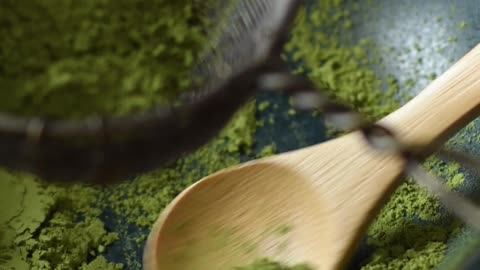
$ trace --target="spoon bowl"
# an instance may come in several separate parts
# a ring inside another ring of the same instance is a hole
[[[344,231],[363,230],[362,226],[355,228],[349,224],[362,224],[356,219],[365,217],[345,211],[335,211],[338,206],[374,213],[374,209],[363,209],[375,207],[378,202],[371,202],[370,198],[362,195],[371,193],[367,189],[372,186],[377,186],[375,197],[379,198],[386,190],[392,188],[392,180],[377,184],[373,179],[398,176],[401,172],[403,163],[401,159],[376,152],[366,145],[359,134],[353,134],[317,146],[249,163],[211,175],[184,191],[164,212],[155,225],[150,241],[148,250],[153,251],[145,261],[148,265],[145,269],[209,269],[213,264],[215,269],[232,269],[260,257],[274,258],[292,264],[305,262],[318,267],[330,264],[326,259],[351,248],[353,234],[345,234]],[[344,170],[340,167],[336,169],[330,166],[342,161],[346,164],[354,160],[358,170]],[[319,156],[333,151],[344,153],[333,158],[326,163],[319,161]],[[347,198],[342,195],[347,190],[355,190],[358,198]],[[347,181],[356,178],[362,178],[370,183],[358,186],[356,181]],[[371,162],[378,164],[379,170],[372,170],[366,165]],[[338,243],[333,247],[324,243]],[[386,161],[387,167],[383,167],[382,160]],[[331,204],[332,200],[336,200],[339,204]]]

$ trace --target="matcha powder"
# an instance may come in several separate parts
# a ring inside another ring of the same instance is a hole
[[[205,32],[208,22],[202,15],[208,1],[191,1],[187,0],[173,1],[162,0],[138,1],[126,1],[104,0],[100,1],[40,0],[18,1],[6,0],[0,2],[0,58],[0,111],[19,115],[36,116],[40,115],[57,118],[79,118],[92,115],[120,115],[147,110],[156,105],[170,102],[182,92],[193,86],[189,79],[193,65],[206,41]]]

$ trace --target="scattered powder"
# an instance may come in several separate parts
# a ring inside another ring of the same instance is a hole
[[[458,38],[456,37],[450,37],[448,40],[449,43],[457,43],[458,42]]]
[[[358,110],[371,120],[379,119],[400,106],[395,100],[391,97],[398,91],[398,87],[393,87],[386,95],[382,88],[382,82],[373,71],[365,66],[369,61],[367,56],[368,50],[372,45],[370,41],[366,40],[353,47],[341,47],[338,39],[320,31],[320,27],[329,27],[332,23],[326,13],[327,1],[321,1],[321,7],[314,9],[308,16],[306,11],[302,10],[292,34],[292,40],[286,47],[287,52],[291,52],[291,60],[301,65],[294,73],[306,75],[316,84],[318,88],[328,93],[339,102]]]
[[[0,225],[2,236],[0,244],[2,255],[0,262],[1,269],[74,269],[86,263],[89,257],[95,257],[98,246],[107,246],[117,239],[117,235],[106,231],[102,222],[98,217],[99,211],[88,206],[95,201],[95,191],[85,187],[66,187],[47,186],[26,175],[22,175],[1,170],[0,175],[0,191],[7,193],[2,195],[2,205],[11,207],[2,207],[2,219]],[[108,267],[113,267],[113,264],[108,264]],[[107,270],[114,268],[103,268]]]
[[[274,262],[268,259],[260,259],[255,261],[251,264],[247,266],[243,267],[237,267],[233,269],[236,270],[313,270],[308,265],[300,264],[302,265],[286,266],[281,264],[277,262]]]
[[[271,156],[276,154],[277,152],[277,148],[275,144],[271,144],[264,147],[263,148],[257,155],[257,158],[261,158]]]
[[[261,112],[265,111],[268,107],[269,109],[270,103],[269,101],[264,101],[258,104],[258,110]]]
[[[447,247],[446,243],[457,234],[462,225],[445,214],[438,200],[430,195],[427,191],[416,184],[411,179],[407,179],[397,190],[383,209],[369,229],[367,241],[369,245],[377,249],[362,270],[429,269],[433,269],[443,260]],[[458,188],[464,183],[464,175],[461,171],[459,165],[455,163],[447,163],[431,156],[424,164],[425,168],[447,180],[447,185],[451,188]]]

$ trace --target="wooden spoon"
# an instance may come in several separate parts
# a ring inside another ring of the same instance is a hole
[[[251,162],[210,175],[183,191],[163,212],[154,226],[145,249],[144,268],[148,270],[230,270],[237,266],[245,265],[260,257],[267,257],[291,264],[307,262],[316,269],[330,270],[344,267],[366,229],[384,202],[397,187],[405,162],[400,156],[377,151],[368,146],[359,132],[354,133],[314,146]],[[480,113],[480,46],[477,46],[450,69],[405,106],[380,121],[396,133],[402,142],[432,146],[442,142]]]

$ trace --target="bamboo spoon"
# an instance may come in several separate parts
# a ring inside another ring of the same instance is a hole
[[[329,270],[344,267],[362,235],[385,201],[396,188],[405,165],[405,160],[396,154],[381,152],[370,147],[358,131],[315,146],[246,163],[237,167],[224,170],[203,179],[181,193],[163,212],[154,226],[147,243],[144,260],[144,268],[148,270],[229,270],[236,266],[244,265],[259,257],[268,257],[292,264],[306,262],[316,269]],[[480,46],[477,46],[450,69],[405,106],[380,121],[396,133],[399,140],[405,143],[423,144],[433,146],[443,141],[480,113]]]

